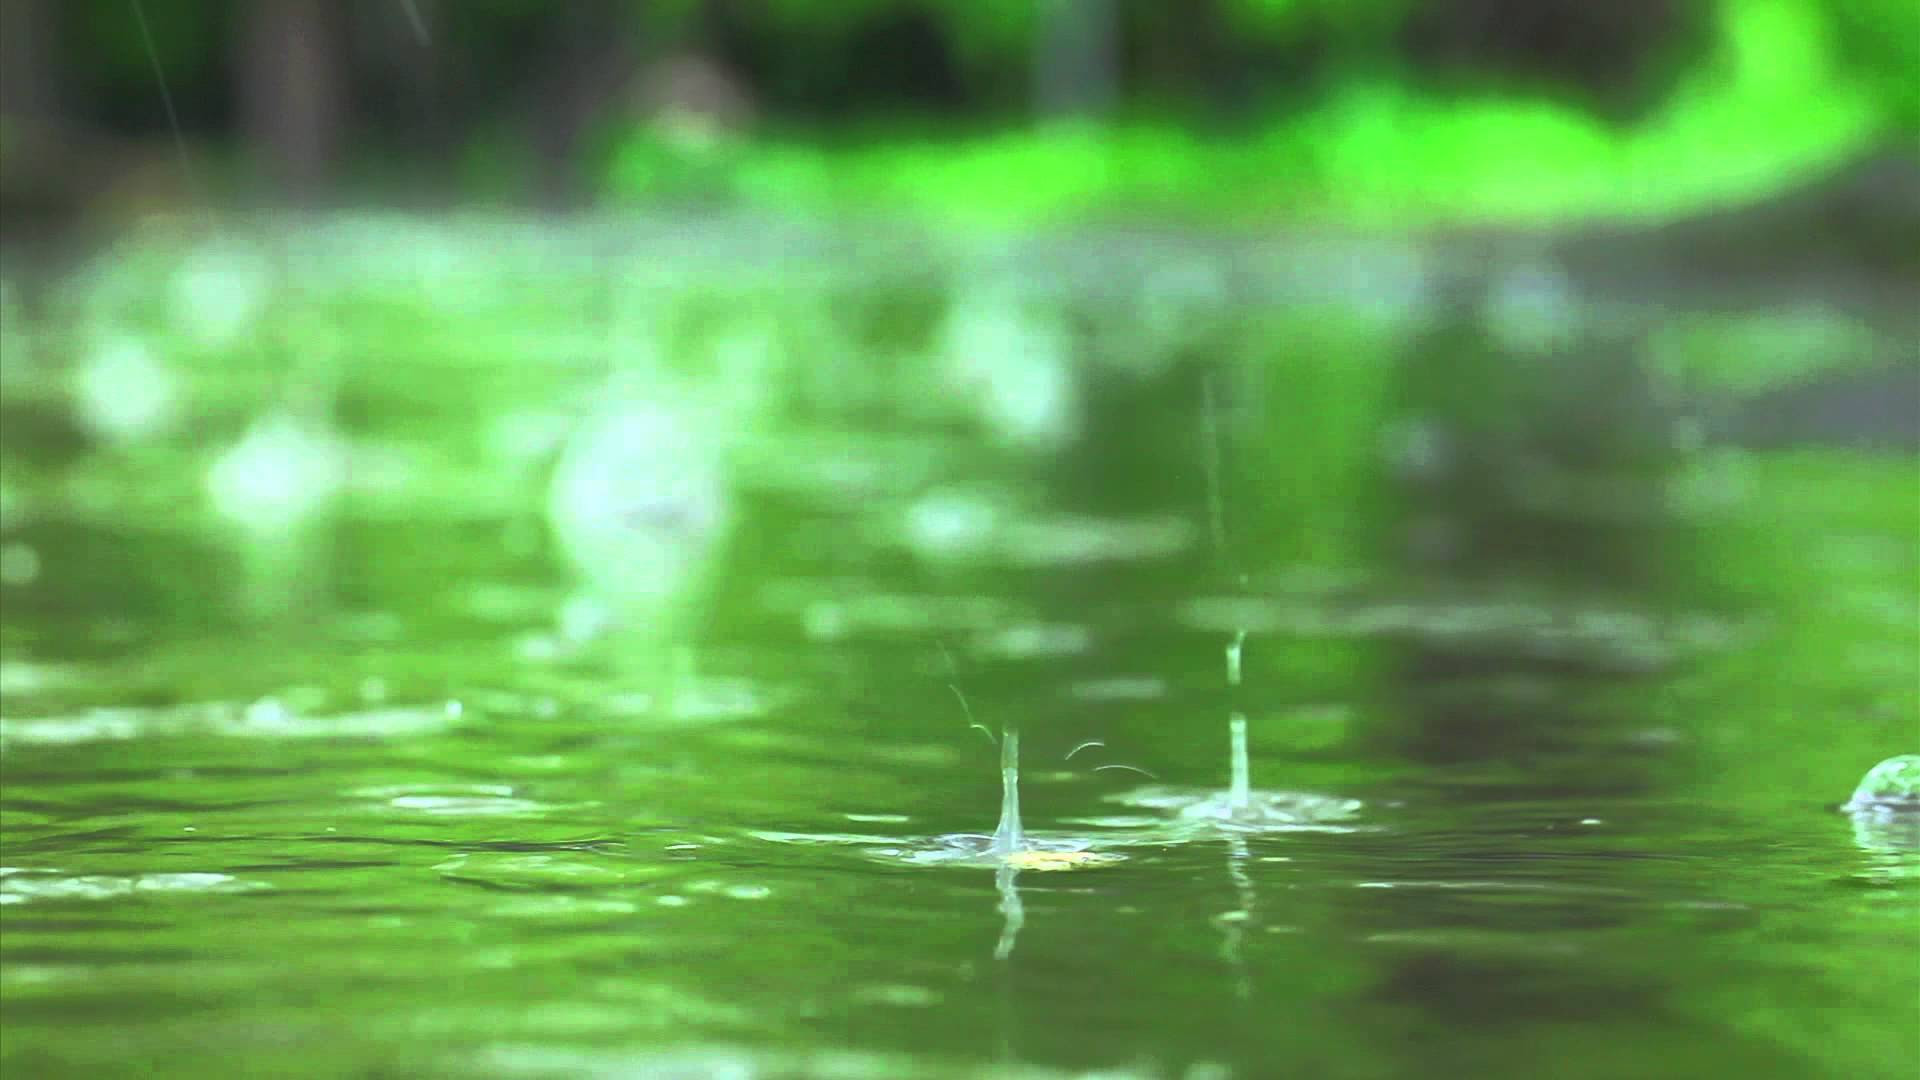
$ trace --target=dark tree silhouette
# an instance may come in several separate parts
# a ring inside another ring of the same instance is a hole
[[[259,0],[243,7],[245,23],[237,41],[238,94],[242,126],[249,141],[260,150],[269,174],[284,196],[300,201],[315,198],[323,189],[338,160],[347,116],[346,81],[338,7],[323,0]]]

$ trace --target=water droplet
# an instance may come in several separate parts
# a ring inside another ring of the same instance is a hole
[[[1899,755],[1876,764],[1859,783],[1844,809],[1853,813],[1881,811],[1901,811],[1920,812],[1920,755]]]

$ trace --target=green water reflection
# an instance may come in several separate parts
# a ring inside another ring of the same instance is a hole
[[[1899,1076],[1915,1062],[1920,936],[1913,847],[1836,811],[1868,765],[1920,743],[1920,474],[1911,457],[1815,448],[1760,453],[1687,442],[1688,399],[1633,360],[1646,327],[1570,319],[1504,332],[1439,285],[1426,307],[1185,295],[1178,308],[1020,288],[967,292],[934,270],[873,280],[794,272],[663,278],[556,259],[518,276],[441,258],[433,236],[366,266],[336,248],[240,291],[230,338],[168,307],[168,263],[129,258],[33,299],[34,322],[8,344],[0,477],[1,1059],[8,1075],[972,1075],[1006,1066],[1166,1075]],[[1061,872],[914,865],[873,851],[994,828],[997,751],[968,726],[949,683],[985,725],[1019,721],[1029,830],[1091,839],[1126,860]],[[1328,828],[1195,830],[1123,797],[1144,782],[1200,793],[1227,786],[1227,714],[1246,712],[1257,788],[1359,804]],[[552,473],[621,394],[677,402],[688,418],[556,509]],[[1229,693],[1221,650],[1244,630],[1244,680]],[[145,411],[88,398],[143,392]],[[89,392],[74,371],[121,373]]]

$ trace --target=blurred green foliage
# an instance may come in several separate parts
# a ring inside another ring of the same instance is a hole
[[[1830,0],[1825,6],[1840,58],[1852,75],[1865,83],[1888,116],[1908,139],[1920,133],[1920,6],[1900,0]]]
[[[1059,29],[1065,5],[1003,0],[781,0],[745,7],[690,0],[550,6],[520,1],[423,4],[431,35],[422,52],[399,2],[331,9],[351,79],[350,164],[363,177],[428,171],[465,194],[516,198],[535,188],[555,152],[583,160],[587,192],[626,201],[715,204],[800,213],[862,211],[1015,226],[1132,215],[1243,221],[1328,220],[1392,227],[1433,220],[1544,221],[1576,215],[1657,216],[1753,196],[1889,140],[1910,144],[1920,129],[1920,6],[1898,0],[1743,0],[1533,13],[1498,0],[1419,5],[1408,0],[1210,0],[1171,18],[1165,7],[1119,0],[1100,8],[1112,40]],[[129,7],[105,0],[60,7],[60,58],[73,112],[116,130],[162,131],[168,120],[152,84],[156,65],[169,82],[189,133],[225,138],[238,110],[236,50],[248,48],[247,6],[222,0],[147,4],[154,57]],[[740,104],[695,135],[660,118],[683,103],[649,96],[644,82],[656,62],[676,55],[709,59]],[[1034,124],[1043,69],[1077,63],[1075,50],[1108,50],[1118,93],[1081,118]],[[617,52],[630,67],[624,86],[595,66]],[[596,84],[594,103],[568,102],[570,79]],[[1610,59],[1585,62],[1580,37],[1590,31]],[[398,79],[394,109],[372,108]]]
[[[1232,138],[1205,134],[1171,116],[1134,115],[1112,123],[1024,127],[970,135],[926,127],[878,129],[822,140],[816,130],[780,131],[758,141],[682,151],[644,130],[633,133],[613,155],[606,176],[611,192],[638,199],[673,198],[693,189],[740,203],[814,212],[854,208],[1005,224],[1135,213],[1244,219],[1331,219],[1392,226],[1437,218],[1548,220],[1575,214],[1659,215],[1762,193],[1780,181],[1844,158],[1884,135],[1908,83],[1895,59],[1857,61],[1845,30],[1860,34],[1874,3],[1830,9],[1793,0],[1727,0],[1711,46],[1658,109],[1624,129],[1566,102],[1513,94],[1427,92],[1382,67],[1356,64],[1313,102],[1268,112],[1268,119]],[[1235,22],[1250,34],[1284,35],[1307,22],[1339,24],[1360,40],[1378,41],[1404,12],[1399,2],[1343,6],[1248,1],[1231,7]],[[1882,21],[1896,18],[1892,5],[1877,5]]]

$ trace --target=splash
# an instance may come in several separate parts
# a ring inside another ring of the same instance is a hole
[[[1248,747],[1247,722],[1245,714],[1235,709],[1229,716],[1230,756],[1230,774],[1229,805],[1236,814],[1244,814],[1251,805],[1250,766]],[[1228,685],[1236,698],[1241,680],[1241,652],[1247,632],[1240,630],[1226,651]]]
[[[1870,877],[1910,881],[1920,870],[1912,858],[1920,849],[1920,755],[1901,755],[1884,760],[1872,768],[1859,783],[1849,801],[1840,808],[1852,818],[1856,844],[1879,862]]]
[[[1076,837],[1037,837],[1028,833],[1022,821],[1019,785],[1019,730],[1016,723],[1004,723],[999,743],[1001,802],[999,820],[993,834],[946,834],[904,846],[870,849],[871,854],[893,861],[903,861],[919,865],[977,865],[1016,870],[1057,871],[1094,868],[1120,861],[1124,856],[1113,852],[1093,850],[1093,841]]]
[[[1850,813],[1869,813],[1920,812],[1920,755],[1901,755],[1881,761],[1866,774],[1843,809]]]
[[[1085,869],[1112,864],[1126,857],[1116,852],[1095,849],[1096,840],[1080,837],[1036,837],[1028,832],[1022,820],[1019,771],[1020,732],[1016,722],[1004,721],[997,741],[989,728],[976,719],[957,683],[948,683],[970,727],[999,745],[1000,814],[993,834],[956,833],[888,842],[885,838],[844,834],[754,833],[760,838],[782,843],[845,844],[861,847],[867,856],[894,863],[993,867],[1003,870],[1055,871]],[[909,820],[895,815],[862,815],[847,815],[864,821]],[[1096,739],[1077,746],[1068,756],[1092,746],[1105,745]],[[955,666],[944,645],[939,646],[950,670]],[[1011,878],[1003,877],[1003,897],[1011,887]]]
[[[1000,766],[1002,793],[1000,818],[994,834],[992,851],[995,855],[1004,859],[1023,851],[1026,845],[1019,804],[1018,762],[1018,727],[1010,723],[1004,726],[1000,747]]]
[[[1298,792],[1255,790],[1251,783],[1247,717],[1236,709],[1229,716],[1230,751],[1228,788],[1224,791],[1195,790],[1160,786],[1146,787],[1112,797],[1112,801],[1171,814],[1180,827],[1223,828],[1234,831],[1350,831],[1354,826],[1347,824],[1363,806],[1359,800]],[[1240,630],[1226,649],[1227,685],[1237,692],[1242,680],[1242,653],[1246,633]]]
[[[1358,800],[1334,798],[1307,793],[1259,791],[1252,788],[1247,715],[1238,707],[1243,675],[1243,653],[1248,629],[1240,624],[1225,649],[1225,672],[1229,695],[1229,781],[1226,791],[1194,790],[1155,786],[1113,796],[1111,801],[1170,814],[1175,818],[1174,832],[1182,834],[1192,829],[1224,828],[1237,831],[1346,831],[1353,827],[1340,824],[1354,817],[1362,805]],[[1221,479],[1221,430],[1218,399],[1212,374],[1203,381],[1202,448],[1208,495],[1208,515],[1212,544],[1224,567],[1230,565]],[[1238,573],[1237,579],[1244,588],[1247,576]]]
[[[852,843],[865,848],[866,855],[888,862],[925,866],[944,865],[992,867],[1004,870],[1058,871],[1088,869],[1113,864],[1126,857],[1116,852],[1095,849],[1095,840],[1081,837],[1036,836],[1028,832],[1022,820],[1019,785],[1019,731],[1016,724],[1005,723],[998,741],[1001,794],[999,819],[993,834],[957,833],[886,843],[877,837],[841,837],[760,833],[761,837],[785,842]]]

